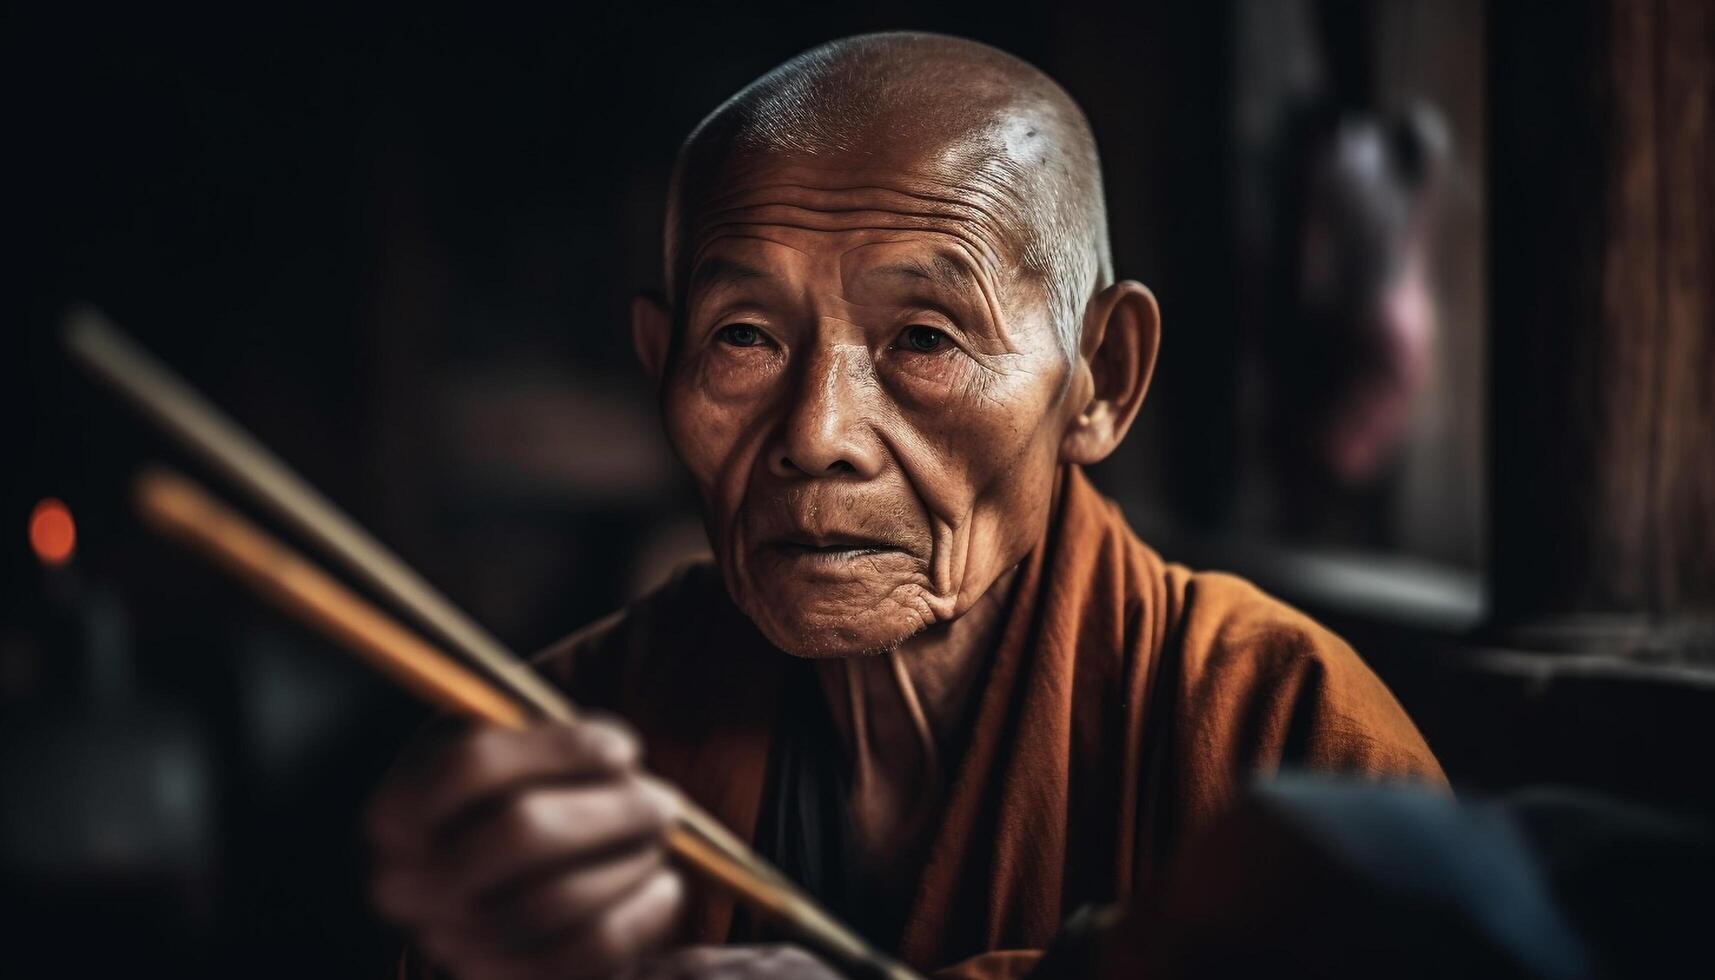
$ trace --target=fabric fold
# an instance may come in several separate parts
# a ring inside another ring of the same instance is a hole
[[[1023,561],[992,661],[982,676],[968,742],[952,765],[944,807],[895,953],[918,970],[996,977],[1022,974],[1071,911],[1084,904],[1123,901],[1149,886],[1182,840],[1221,812],[1251,778],[1293,768],[1444,783],[1434,756],[1390,693],[1347,645],[1315,622],[1237,578],[1165,563],[1131,532],[1117,506],[1099,494],[1077,467],[1063,467],[1053,514],[1043,540]],[[772,648],[730,602],[713,567],[699,564],[650,596],[544,653],[538,664],[580,701],[617,711],[642,732],[651,766],[747,839],[756,839],[759,815],[773,798],[783,690],[792,671],[810,666]],[[725,895],[694,887],[686,940],[719,943],[751,934]]]

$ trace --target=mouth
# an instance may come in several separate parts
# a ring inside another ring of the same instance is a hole
[[[931,562],[932,543],[907,508],[895,500],[843,491],[839,488],[790,488],[785,492],[750,501],[742,513],[736,543],[742,542],[745,562],[754,562],[755,573],[772,588],[805,585],[819,595],[829,587],[848,592],[855,588],[891,589],[903,581],[920,579]]]
[[[834,534],[836,535],[804,535],[787,537],[771,542],[770,547],[789,556],[798,557],[853,558],[877,554],[904,551],[893,543],[875,539]]]

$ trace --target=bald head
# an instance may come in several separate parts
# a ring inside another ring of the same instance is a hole
[[[697,127],[681,152],[669,199],[666,249],[671,305],[640,295],[632,308],[637,353],[658,385],[667,436],[697,485],[712,546],[735,601],[779,649],[807,656],[850,656],[891,648],[966,614],[1044,537],[1062,464],[1084,465],[1105,458],[1125,435],[1146,391],[1160,325],[1154,299],[1139,282],[1112,282],[1097,153],[1086,120],[1065,92],[1034,68],[984,45],[935,35],[881,33],[831,43],[794,59],[742,90]]]
[[[680,153],[669,194],[666,252],[669,295],[680,302],[695,255],[699,228],[728,202],[731,186],[770,161],[801,159],[823,166],[846,164],[853,174],[877,170],[914,171],[938,188],[956,187],[958,194],[926,194],[922,209],[939,213],[977,207],[991,212],[999,229],[995,245],[1001,265],[1036,282],[1068,352],[1075,350],[1084,303],[1113,279],[1097,149],[1084,114],[1062,88],[1033,66],[996,49],[964,39],[922,33],[882,33],[836,40],[797,56],[753,82],[715,110],[692,133]]]

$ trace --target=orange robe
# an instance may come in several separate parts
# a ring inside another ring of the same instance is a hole
[[[1116,505],[1099,494],[1076,467],[1066,468],[1046,537],[1025,559],[995,652],[974,699],[970,737],[955,765],[941,816],[895,954],[913,967],[952,976],[1015,976],[1028,970],[1069,912],[1086,903],[1122,901],[1150,886],[1183,841],[1209,823],[1251,779],[1286,767],[1443,783],[1444,777],[1422,737],[1383,684],[1340,638],[1239,578],[1166,564],[1131,531]],[[746,838],[754,838],[769,786],[771,751],[788,673],[811,667],[772,648],[730,602],[713,567],[702,565],[538,657],[539,667],[581,703],[617,711],[643,734],[649,765]],[[713,943],[755,938],[725,895],[693,886],[687,941]]]

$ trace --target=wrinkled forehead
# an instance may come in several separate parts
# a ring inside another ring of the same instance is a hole
[[[842,146],[812,151],[728,148],[719,160],[692,161],[680,180],[669,212],[668,269],[674,300],[682,301],[698,262],[717,244],[738,238],[794,230],[821,233],[817,240],[848,239],[917,239],[960,254],[974,270],[1000,281],[1017,276],[1033,230],[1024,160],[1034,137],[1027,120],[1004,116],[950,135],[881,127],[855,132]]]

